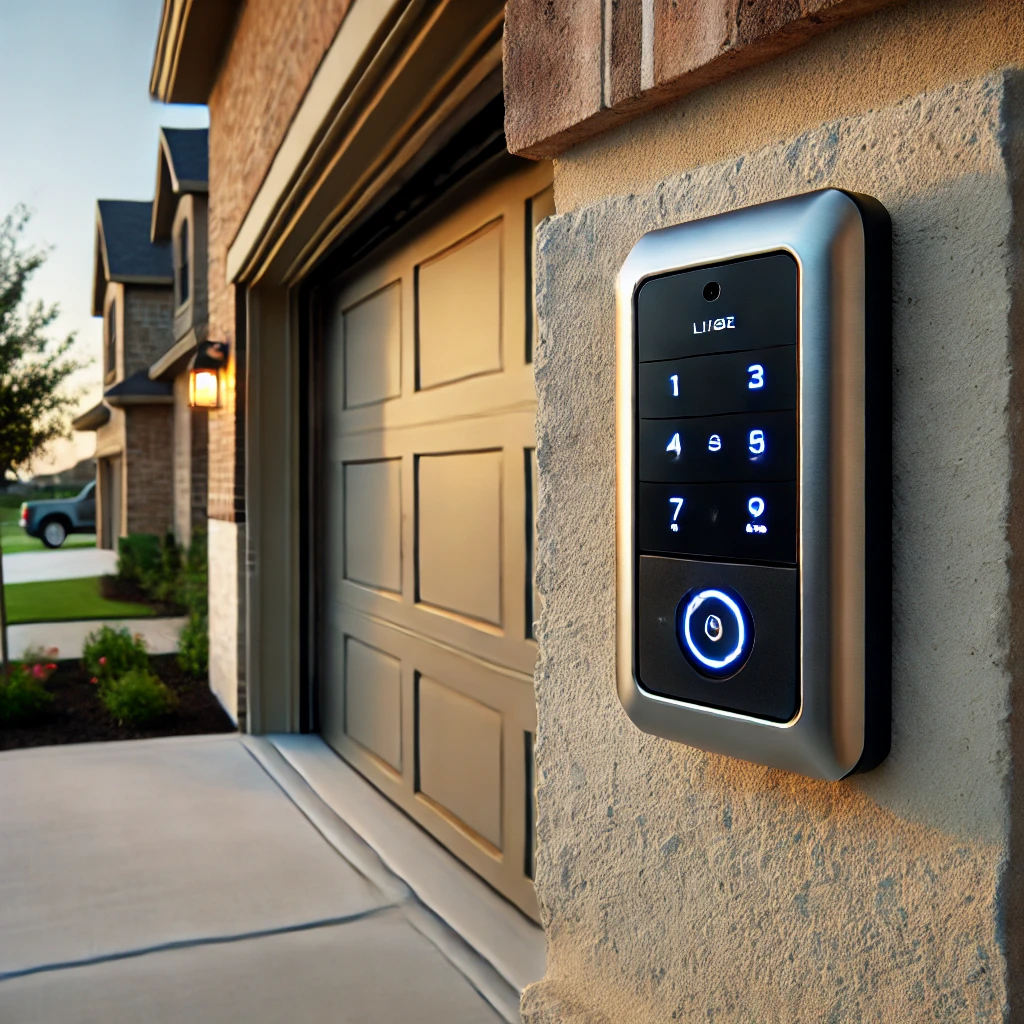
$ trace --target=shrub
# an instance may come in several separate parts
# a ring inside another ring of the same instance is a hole
[[[181,632],[179,640],[178,663],[182,670],[194,677],[203,678],[208,675],[209,642],[207,617],[193,612]]]
[[[13,726],[28,724],[40,717],[52,700],[52,696],[45,688],[45,682],[56,667],[53,663],[45,664],[40,660],[35,660],[33,651],[33,659],[25,662],[12,665],[10,674],[6,679],[0,678],[0,725]]]
[[[206,533],[196,529],[187,552],[182,570],[178,596],[178,600],[187,607],[192,616],[206,619],[208,608],[208,582]],[[202,626],[205,632],[205,621]]]
[[[141,581],[145,590],[156,600],[164,602],[172,602],[176,600],[181,581],[182,569],[181,550],[172,533],[166,533],[159,546],[159,557],[150,569],[144,572]]]
[[[117,576],[126,581],[142,584],[146,576],[154,571],[160,563],[161,555],[159,537],[151,534],[132,534],[119,539],[118,551]]]
[[[100,698],[109,713],[121,724],[145,726],[169,714],[177,704],[177,697],[158,677],[144,668],[133,668],[117,678],[103,683],[100,689]]]
[[[119,678],[132,669],[148,670],[149,660],[145,641],[139,636],[133,636],[126,628],[116,629],[109,626],[104,626],[87,636],[83,652],[83,661],[91,676],[101,684]]]

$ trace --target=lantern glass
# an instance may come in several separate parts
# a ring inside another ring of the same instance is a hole
[[[190,406],[198,408],[217,408],[219,399],[218,388],[218,376],[216,371],[204,369],[193,369],[190,373],[189,389],[190,399]]]

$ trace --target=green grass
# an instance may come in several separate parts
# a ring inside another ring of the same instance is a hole
[[[90,619],[107,619],[152,617],[155,613],[150,606],[129,602],[107,600],[99,595],[99,576],[79,579],[13,584],[4,587],[9,624]]]
[[[9,496],[3,496],[6,500],[0,508],[0,543],[4,554],[10,554],[31,551],[50,551],[39,539],[29,537],[18,524],[19,519],[20,501],[12,507]],[[70,534],[62,548],[94,547],[96,543],[96,534]]]

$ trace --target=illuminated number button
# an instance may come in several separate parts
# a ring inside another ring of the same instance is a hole
[[[724,679],[740,671],[749,657],[754,645],[754,623],[747,605],[736,592],[722,588],[700,588],[689,591],[680,602],[677,611],[677,633],[683,653],[692,666],[701,674],[716,679]]]
[[[691,482],[786,480],[797,477],[796,444],[796,417],[793,411],[678,420],[640,420],[639,479],[644,481]]]
[[[638,410],[641,418],[664,418],[792,409],[796,409],[797,351],[795,345],[776,348],[640,364],[638,368]]]

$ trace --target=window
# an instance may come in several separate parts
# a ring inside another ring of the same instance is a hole
[[[178,307],[184,305],[189,299],[189,223],[187,219],[182,221],[175,253],[175,283]]]
[[[115,299],[108,305],[106,320],[106,346],[105,373],[108,378],[112,377],[116,372],[117,312]]]

